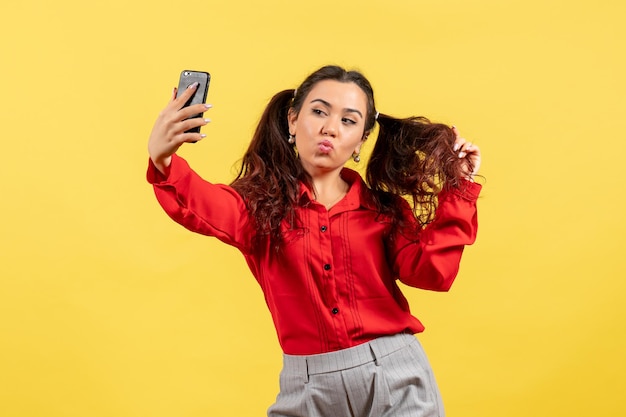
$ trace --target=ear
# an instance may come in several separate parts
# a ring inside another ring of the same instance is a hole
[[[357,144],[355,148],[354,153],[359,154],[360,154],[362,145],[365,141],[366,137],[364,135],[364,138]]]
[[[287,116],[289,128],[289,132],[291,135],[295,135],[298,115],[292,107],[290,108],[289,108]]]
[[[363,144],[367,139],[371,131],[365,131],[361,140],[357,145],[354,152],[358,154],[360,153],[361,148]]]

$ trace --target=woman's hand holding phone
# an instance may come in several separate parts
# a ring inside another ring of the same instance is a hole
[[[196,92],[199,83],[193,83],[177,97],[177,89],[174,89],[170,102],[160,113],[154,125],[149,139],[148,148],[150,158],[158,170],[165,174],[171,162],[171,157],[182,144],[196,142],[202,139],[207,135],[199,133],[199,128],[211,121],[203,117],[193,117],[210,109],[211,105],[202,103],[185,106]]]

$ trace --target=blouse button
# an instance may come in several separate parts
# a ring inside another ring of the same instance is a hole
[[[322,231],[320,232],[325,232],[327,230],[327,226],[323,225],[325,226],[321,226],[320,230]]]
[[[332,314],[336,315],[337,313],[338,315],[339,309],[337,308],[333,308],[332,310]]]
[[[331,269],[331,265],[330,264],[326,264],[322,267],[325,268],[323,269],[327,271]]]

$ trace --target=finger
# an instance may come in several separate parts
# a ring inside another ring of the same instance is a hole
[[[456,152],[460,150],[467,142],[467,140],[466,139],[461,137],[457,137],[454,144],[453,149]]]
[[[205,138],[206,134],[197,133],[193,132],[188,132],[190,133],[185,133],[181,134],[179,139],[181,143],[195,143]]]
[[[184,120],[176,126],[176,134],[181,134],[188,131],[188,130],[204,126],[210,123],[210,119],[206,119],[201,117],[196,117]]]
[[[455,136],[455,143],[462,139],[461,136],[457,127],[453,125],[451,128]]]
[[[467,154],[468,150],[472,145],[472,143],[468,141],[464,138],[459,138],[455,144],[455,151],[458,151],[458,157],[461,158],[465,157]]]
[[[469,146],[466,147],[466,152],[469,153],[480,153],[480,149],[476,144],[472,143],[470,143]]]
[[[467,142],[463,147],[462,150],[467,154],[473,154],[480,155],[480,148],[475,144],[471,142]]]
[[[462,145],[462,146],[458,156],[461,158],[465,157],[469,155],[476,155],[480,156],[480,151],[479,147],[471,142],[467,142]]]
[[[183,106],[192,96],[195,92],[199,84],[200,83],[196,82],[187,87],[184,91],[181,92],[176,89],[177,97],[170,102],[170,106],[178,107],[177,110],[183,107]]]
[[[186,107],[179,110],[176,117],[180,120],[184,120],[192,117],[198,114],[202,116],[204,112],[213,107],[209,104],[198,104]]]
[[[463,158],[467,156],[467,150],[461,149],[458,154],[459,159],[460,158]]]

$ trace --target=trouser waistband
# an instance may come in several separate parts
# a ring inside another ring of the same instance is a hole
[[[348,369],[371,362],[375,362],[378,366],[380,359],[393,353],[411,344],[416,342],[416,338],[410,334],[399,334],[395,335],[381,337],[354,347],[348,348],[333,352],[311,355],[283,355],[284,372],[309,375],[338,371]]]

